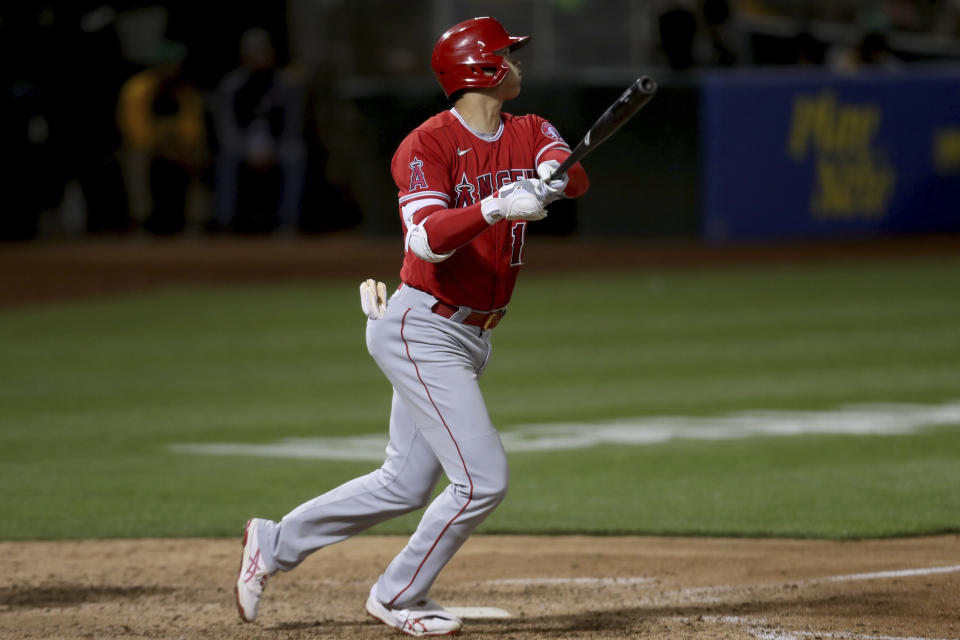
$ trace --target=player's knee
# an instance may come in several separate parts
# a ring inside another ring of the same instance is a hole
[[[392,495],[392,500],[401,511],[408,512],[424,508],[431,502],[432,496],[432,491],[420,493],[408,492],[399,493],[393,490]]]
[[[407,500],[410,507],[414,510],[426,507],[432,501],[433,495],[433,485],[420,492],[412,492],[407,494]]]
[[[509,472],[504,468],[501,472],[493,474],[487,474],[483,477],[481,482],[475,482],[472,499],[485,509],[491,510],[500,504],[507,495],[509,484]]]
[[[496,489],[496,491],[492,494],[492,498],[495,500],[495,504],[498,505],[504,500],[508,492],[509,484],[509,477],[504,477],[503,481]]]
[[[487,450],[483,466],[473,468],[473,486],[474,498],[480,501],[487,509],[491,510],[501,503],[507,494],[510,479],[509,468],[506,456],[501,445]]]
[[[414,510],[422,508],[430,503],[432,495],[432,486],[428,487],[415,487],[398,483],[394,483],[387,488],[392,495],[393,500],[408,510]]]
[[[482,497],[482,502],[485,510],[492,511],[502,503],[507,494],[507,490],[505,486],[503,489],[486,495]]]
[[[378,482],[389,495],[391,500],[410,511],[422,508],[429,504],[432,498],[436,478],[430,479],[426,477],[420,478],[415,482],[408,478],[400,477],[385,466],[376,472]]]

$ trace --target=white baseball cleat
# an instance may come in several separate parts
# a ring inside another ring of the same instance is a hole
[[[253,622],[257,615],[263,590],[269,578],[269,574],[261,558],[261,552],[258,537],[258,523],[263,520],[254,517],[248,521],[245,527],[242,556],[235,589],[237,607],[241,618],[245,622]]]
[[[365,606],[367,611],[371,616],[389,626],[395,628],[408,635],[415,636],[441,636],[458,634],[462,628],[462,621],[432,600],[423,600],[416,603],[411,609],[391,609],[379,601],[376,596],[376,585],[374,583]]]

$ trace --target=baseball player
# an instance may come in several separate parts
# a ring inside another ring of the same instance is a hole
[[[400,286],[388,303],[385,285],[370,279],[361,284],[361,304],[368,317],[366,336],[368,350],[394,388],[385,463],[380,469],[344,484],[296,508],[277,522],[253,517],[246,525],[236,596],[241,619],[251,622],[256,617],[263,588],[272,573],[292,570],[311,553],[393,517],[428,506],[415,532],[371,588],[365,609],[374,618],[411,636],[450,635],[460,632],[463,622],[429,598],[429,591],[440,571],[476,528],[503,500],[508,486],[508,461],[477,384],[491,354],[491,333],[504,316],[522,263],[528,224],[546,216],[545,206],[556,199],[581,195],[589,185],[584,169],[576,163],[561,180],[547,179],[571,151],[552,124],[537,115],[514,116],[501,111],[502,104],[520,94],[522,73],[512,54],[530,39],[512,36],[494,18],[482,17],[461,22],[444,33],[434,48],[431,66],[453,107],[428,119],[402,141],[390,165],[398,190],[405,250]],[[442,473],[451,483],[430,503],[430,497]]]

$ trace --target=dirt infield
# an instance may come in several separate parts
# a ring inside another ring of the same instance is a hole
[[[838,638],[861,640],[960,638],[960,536],[849,542],[779,540],[477,536],[471,539],[440,577],[432,596],[451,607],[499,607],[511,617],[466,620],[469,637],[521,638],[669,638],[787,640]],[[5,574],[0,584],[0,638],[176,638],[195,639],[380,638],[396,636],[366,616],[362,607],[368,587],[405,541],[398,537],[361,536],[315,554],[296,570],[270,582],[258,623],[244,626],[237,618],[232,589],[239,557],[239,537],[231,540],[116,540],[60,542],[0,542]],[[266,240],[253,239],[97,240],[0,246],[0,308],[116,294],[168,286],[376,276],[395,279],[402,251],[399,242],[346,236]],[[960,237],[936,237],[771,247],[705,248],[684,244],[590,243],[569,239],[547,239],[532,245],[526,255],[531,271],[598,268],[682,268],[690,266],[959,256]]]
[[[431,595],[449,607],[495,607],[511,617],[465,620],[467,637],[532,638],[671,638],[786,640],[808,638],[915,639],[960,637],[960,536],[851,542],[781,540],[474,536],[441,575]],[[240,553],[239,537],[233,540],[163,540],[0,543],[5,569],[0,594],[0,638],[182,638],[186,639],[321,638],[366,639],[396,637],[389,629],[367,617],[362,607],[369,586],[405,540],[398,537],[361,536],[318,552],[291,573],[277,575],[267,587],[258,622],[244,625],[237,617],[232,590]]]

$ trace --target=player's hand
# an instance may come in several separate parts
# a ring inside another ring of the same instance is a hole
[[[383,282],[379,282],[372,279],[368,279],[360,284],[360,292],[362,311],[371,319],[380,319],[384,316],[387,305],[387,297],[386,286]]]
[[[539,185],[540,180],[524,179],[506,184],[496,193],[484,199],[481,205],[482,214],[490,225],[502,219],[513,220],[539,220],[546,217],[547,213],[543,206],[543,198],[546,194]]]
[[[538,187],[544,207],[555,201],[566,197],[564,192],[569,180],[566,173],[562,174],[559,179],[549,180],[550,176],[560,167],[560,163],[555,160],[549,160],[538,165],[537,170],[540,184]]]

